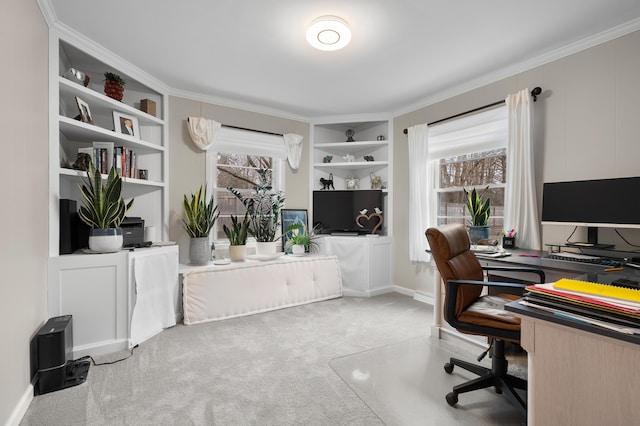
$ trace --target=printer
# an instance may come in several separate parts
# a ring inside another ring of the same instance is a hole
[[[123,247],[142,247],[147,245],[144,240],[144,220],[140,217],[125,217],[121,223],[120,228],[121,226],[123,237]]]

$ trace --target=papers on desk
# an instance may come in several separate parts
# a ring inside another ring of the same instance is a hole
[[[505,251],[500,247],[495,246],[475,245],[471,245],[470,249],[477,257],[484,258],[498,258],[510,256],[512,254]]]

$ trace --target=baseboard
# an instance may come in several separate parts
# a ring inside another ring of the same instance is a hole
[[[394,285],[393,288],[394,291],[401,294],[412,297],[414,300],[425,303],[432,306],[434,305],[434,300],[433,296],[413,290],[407,289],[407,288]]]
[[[27,388],[15,407],[10,416],[4,426],[18,426],[23,418],[32,401],[34,397],[34,389],[32,384],[28,384]]]
[[[352,297],[372,297],[377,296],[383,294],[394,292],[395,290],[393,286],[379,288],[365,291],[357,290],[351,290],[343,288],[343,296]]]

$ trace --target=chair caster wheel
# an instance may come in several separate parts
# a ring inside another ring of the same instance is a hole
[[[501,388],[499,387],[495,387],[495,391],[497,394],[501,394],[503,393]]]
[[[454,366],[452,363],[447,363],[444,365],[444,369],[446,373],[451,374],[453,372]]]
[[[446,400],[449,405],[453,407],[454,406],[458,403],[458,396],[456,393],[452,392],[446,395]]]

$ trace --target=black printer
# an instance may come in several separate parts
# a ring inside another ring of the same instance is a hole
[[[141,247],[149,245],[144,242],[144,220],[140,217],[125,217],[121,223],[120,228],[121,226],[123,237],[123,247]]]

